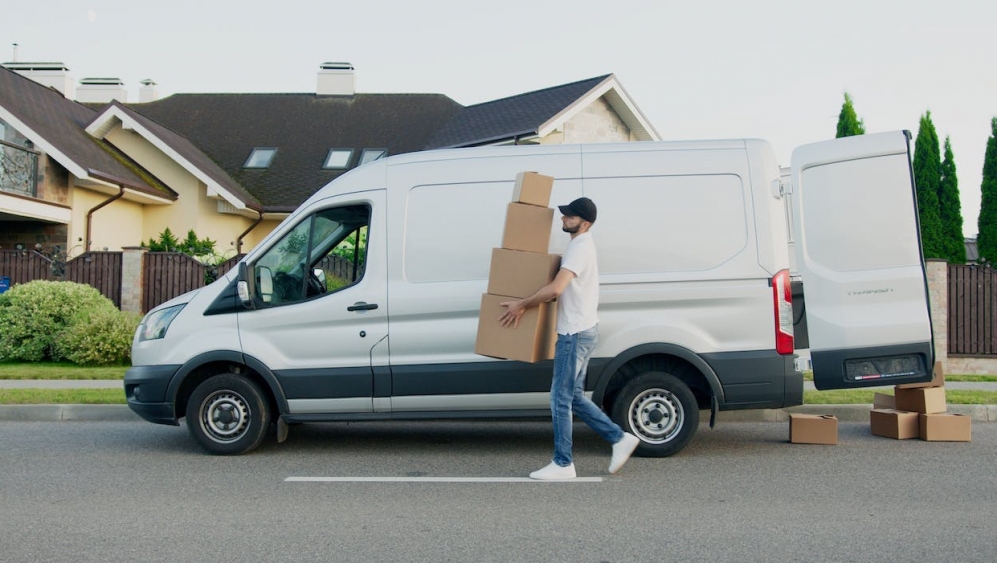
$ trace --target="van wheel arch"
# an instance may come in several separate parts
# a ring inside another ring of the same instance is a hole
[[[253,358],[234,352],[215,352],[193,358],[178,371],[171,382],[167,397],[173,397],[175,417],[178,419],[185,416],[188,401],[195,388],[211,377],[226,374],[236,374],[244,376],[259,387],[267,401],[267,405],[274,420],[288,411],[287,403],[281,388],[274,375],[261,363]]]
[[[603,369],[599,376],[593,392],[593,399],[604,408],[605,412],[611,412],[618,395],[629,382],[646,372],[664,372],[672,375],[684,382],[693,394],[700,409],[710,409],[714,396],[721,405],[725,402],[722,388],[715,373],[705,361],[693,352],[678,346],[666,344],[648,344],[635,347],[620,354]]]

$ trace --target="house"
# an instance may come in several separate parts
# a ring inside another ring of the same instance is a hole
[[[181,237],[189,230],[216,241],[216,252],[227,257],[251,249],[298,205],[330,181],[353,168],[385,156],[429,149],[503,144],[613,142],[656,140],[659,136],[613,74],[605,75],[466,107],[442,94],[383,94],[355,92],[355,70],[348,63],[325,63],[319,67],[316,92],[263,94],[176,94],[157,100],[153,81],[144,81],[139,103],[128,104],[122,82],[113,78],[85,78],[75,92],[66,67],[60,63],[6,63],[0,69],[0,135],[4,155],[0,169],[0,247],[26,246],[61,247],[72,257],[88,250],[121,249],[157,237],[167,227]]]

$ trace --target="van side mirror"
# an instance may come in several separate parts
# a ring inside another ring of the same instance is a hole
[[[320,283],[323,288],[326,287],[326,276],[325,271],[321,268],[313,268],[313,274],[314,278]]]

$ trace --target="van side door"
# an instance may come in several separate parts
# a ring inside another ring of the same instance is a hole
[[[933,364],[933,342],[925,265],[921,245],[916,195],[911,164],[909,132],[896,132],[857,136],[810,144],[797,148],[792,154],[792,181],[795,242],[799,273],[802,278],[814,382],[817,389],[853,388],[929,381]]]
[[[373,412],[374,380],[372,361],[381,347],[386,351],[387,325],[386,251],[384,239],[385,197],[382,190],[341,195],[316,202],[286,225],[279,226],[268,247],[250,257],[248,267],[254,288],[254,309],[239,312],[239,329],[244,353],[261,361],[275,374],[284,392],[292,415],[322,415]]]

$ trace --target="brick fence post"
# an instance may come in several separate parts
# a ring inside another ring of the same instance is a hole
[[[143,266],[144,258],[148,248],[134,247],[123,247],[121,291],[121,310],[140,313],[144,313],[143,309],[144,297],[143,291],[144,285],[144,270]]]
[[[941,363],[943,371],[948,372],[947,364],[948,360],[947,352],[948,346],[947,338],[948,316],[948,261],[940,259],[926,259],[930,310],[933,329],[935,360]]]

